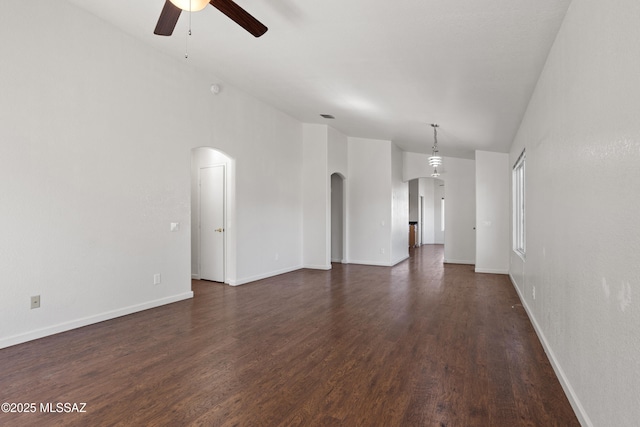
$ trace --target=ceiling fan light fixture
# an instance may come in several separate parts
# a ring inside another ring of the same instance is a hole
[[[154,31],[154,34],[162,36],[171,36],[175,28],[182,11],[195,12],[203,10],[207,4],[210,4],[255,37],[260,37],[269,29],[232,0],[165,0],[164,5]],[[191,33],[191,21],[189,21],[189,36]]]
[[[185,11],[196,12],[204,9],[209,2],[209,0],[170,0],[175,6]]]

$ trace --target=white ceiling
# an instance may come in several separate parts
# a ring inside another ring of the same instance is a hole
[[[473,158],[475,150],[507,152],[514,137],[548,53],[571,0],[235,0],[270,29],[263,37],[255,38],[210,5],[191,16],[192,35],[188,41],[189,59],[184,58],[190,14],[183,12],[172,37],[163,37],[152,34],[165,0],[68,0],[171,56],[207,70],[221,80],[214,83],[234,85],[304,122],[327,124],[350,136],[392,140],[405,151],[429,152],[433,141],[432,122],[439,123],[438,139],[442,155]],[[334,114],[335,120],[321,119],[320,113]]]

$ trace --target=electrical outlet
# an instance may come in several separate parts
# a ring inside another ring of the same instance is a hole
[[[30,307],[31,309],[40,308],[40,296],[38,295],[34,296],[32,296],[30,300]]]
[[[533,286],[532,290],[532,294],[534,301],[536,298],[536,290],[535,286]]]
[[[279,253],[275,253],[275,261],[278,261],[279,259]]]
[[[161,274],[157,273],[159,274],[154,274],[153,279],[153,284],[155,285],[159,285],[161,282]]]
[[[381,254],[385,254],[385,249],[384,248],[380,248],[380,252]]]

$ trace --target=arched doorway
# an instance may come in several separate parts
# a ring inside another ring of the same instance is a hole
[[[341,263],[346,262],[345,235],[345,202],[344,177],[338,173],[331,174],[331,231],[331,262],[336,262]]]
[[[235,248],[235,232],[232,226],[234,213],[235,199],[234,160],[222,152],[209,147],[192,148],[191,159],[191,263],[192,278],[227,283],[235,279],[235,252],[229,248]]]

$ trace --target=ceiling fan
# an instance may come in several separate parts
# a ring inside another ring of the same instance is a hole
[[[182,10],[194,12],[202,10],[209,3],[254,36],[259,37],[269,29],[232,0],[165,0],[165,3],[154,31],[156,35],[170,36],[172,34]]]

